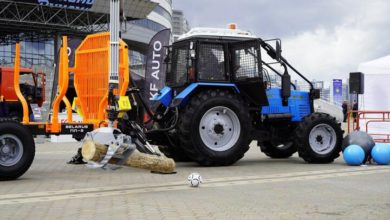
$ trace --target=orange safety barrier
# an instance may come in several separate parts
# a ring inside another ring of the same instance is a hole
[[[390,111],[350,111],[348,114],[348,119],[347,123],[348,127],[348,135],[351,131],[360,130],[361,130],[363,124],[363,129],[370,135],[371,135],[376,142],[381,142],[390,143],[390,130],[385,133],[370,132],[369,128],[373,129],[372,126],[375,123],[390,123]],[[356,117],[353,117],[354,113]]]
[[[77,102],[76,104],[82,115],[83,123],[91,123],[98,127],[100,123],[101,123],[107,120],[106,111],[108,104],[107,98],[108,94],[109,65],[110,35],[108,32],[88,35],[86,38],[77,49],[75,53],[75,67],[69,71],[74,72],[74,84],[77,96]],[[113,93],[121,96],[125,95],[129,84],[128,46],[122,41],[120,41],[119,77],[119,89]]]

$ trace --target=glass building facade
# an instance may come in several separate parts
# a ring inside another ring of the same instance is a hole
[[[46,38],[41,41],[37,40],[31,41],[26,40],[20,42],[21,64],[22,67],[31,68],[38,66],[52,66],[54,62],[54,44],[52,40],[47,40]],[[14,43],[7,45],[0,45],[0,66],[14,66],[15,47]]]
[[[122,25],[122,37],[129,44],[130,70],[142,77],[144,76],[146,60],[145,54],[150,40],[157,32],[167,28],[172,28],[172,0],[151,0],[158,4],[150,14],[144,19],[136,20],[127,22],[125,25]],[[21,47],[21,67],[30,68],[36,71],[43,71],[46,75],[46,80],[47,84],[46,91],[48,101],[53,89],[52,85],[54,80],[55,64],[55,49],[54,36],[29,36],[26,34],[22,34],[18,36],[13,36],[14,39],[19,39]],[[14,66],[15,46],[15,40],[0,44],[0,66]],[[73,38],[70,35],[69,39]],[[132,46],[137,44],[137,47]]]
[[[145,55],[149,42],[154,35],[158,32],[165,29],[172,29],[172,0],[152,0],[158,4],[153,11],[153,12],[148,15],[146,19],[135,20],[127,22],[126,32],[123,35],[124,40],[129,42],[130,67],[132,74],[136,74],[140,76],[140,77],[144,77],[145,73],[146,56]],[[135,48],[131,45],[135,43],[143,45],[141,47]]]

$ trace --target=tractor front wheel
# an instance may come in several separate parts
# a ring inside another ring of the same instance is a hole
[[[0,180],[12,180],[17,178],[24,174],[28,170],[32,163],[35,155],[35,145],[33,137],[29,129],[22,125],[20,123],[10,119],[1,119],[0,122]]]
[[[298,149],[299,156],[303,158],[306,162],[311,163],[329,163],[334,161],[338,157],[341,150],[341,146],[343,137],[343,132],[339,123],[337,123],[336,119],[325,113],[313,113],[312,115],[306,116],[296,129],[295,142]]]
[[[180,116],[179,125],[180,143],[182,144],[182,148],[192,160],[197,162],[202,165],[207,166],[223,166],[230,165],[241,159],[249,148],[249,141],[251,129],[250,117],[248,109],[244,102],[236,95],[224,90],[210,90],[203,91],[193,96]]]

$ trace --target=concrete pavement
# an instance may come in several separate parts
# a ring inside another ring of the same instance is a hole
[[[30,170],[17,181],[0,182],[0,207],[1,219],[385,219],[390,219],[390,166],[374,166],[354,167],[346,166],[341,157],[333,163],[324,165],[307,164],[295,155],[289,159],[275,160],[267,158],[254,144],[242,160],[230,167],[199,167],[193,163],[177,163],[177,174],[171,175],[152,174],[145,170],[126,167],[116,171],[92,170],[82,165],[69,165],[65,163],[74,155],[79,143],[57,144],[48,142],[43,144],[38,144],[36,158]],[[200,172],[205,182],[198,188],[192,188],[187,185],[187,176],[193,172]]]

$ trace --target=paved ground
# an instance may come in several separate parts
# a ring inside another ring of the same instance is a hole
[[[64,163],[71,158],[76,151],[78,144],[58,144],[46,143],[37,145],[37,152],[35,160],[29,171],[18,181],[0,182],[0,219],[203,219],[381,219],[385,220],[390,219],[390,166],[349,167],[344,164],[341,158],[334,163],[325,165],[308,165],[296,156],[285,160],[273,160],[264,156],[254,145],[243,159],[233,166],[208,168],[198,167],[192,163],[177,163],[178,174],[172,175],[152,174],[145,170],[126,168],[114,171],[92,170],[82,166],[68,165]],[[186,178],[192,172],[198,172],[204,177],[204,183],[198,188],[192,188],[187,185]]]

